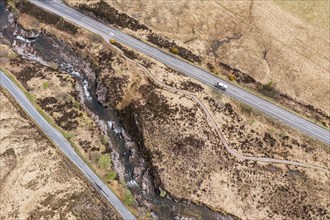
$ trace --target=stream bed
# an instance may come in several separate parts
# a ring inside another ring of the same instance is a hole
[[[119,174],[120,179],[126,182],[128,187],[138,202],[153,210],[151,215],[159,219],[232,219],[232,218],[213,211],[206,207],[193,204],[188,201],[177,201],[168,195],[163,198],[159,196],[159,189],[155,189],[153,182],[153,178],[149,173],[150,165],[139,154],[135,143],[131,141],[130,137],[121,126],[120,119],[114,110],[102,106],[95,95],[96,83],[96,74],[93,70],[90,63],[81,56],[72,48],[45,32],[33,32],[24,30],[17,25],[13,15],[6,9],[4,0],[0,0],[0,34],[5,38],[10,41],[13,50],[23,58],[32,60],[46,66],[57,65],[58,69],[69,74],[77,79],[80,96],[80,101],[82,105],[92,118],[97,118],[100,123],[107,127],[107,133],[110,139],[112,159],[116,170]],[[136,177],[137,173],[142,177],[143,181],[137,181]]]

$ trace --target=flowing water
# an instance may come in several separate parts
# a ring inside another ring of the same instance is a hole
[[[107,130],[113,151],[117,152],[119,161],[124,169],[124,179],[134,196],[139,198],[146,203],[151,205],[154,214],[160,219],[180,219],[185,216],[194,219],[231,219],[230,217],[226,217],[205,207],[192,204],[188,202],[180,201],[176,201],[169,196],[163,198],[159,196],[159,192],[155,193],[155,189],[151,185],[151,189],[147,190],[142,189],[141,184],[134,179],[134,168],[141,166],[142,157],[137,156],[137,150],[133,147],[135,146],[130,140],[128,135],[120,125],[120,121],[115,111],[109,108],[103,107],[97,99],[95,95],[96,82],[95,80],[96,76],[88,62],[84,60],[71,48],[65,47],[55,39],[48,35],[43,33],[29,33],[19,28],[13,21],[12,15],[7,11],[3,0],[0,0],[0,30],[4,37],[10,41],[15,51],[20,54],[23,58],[33,60],[43,65],[51,66],[55,63],[60,70],[69,74],[77,79],[84,96],[84,104],[88,109],[108,126]],[[143,167],[145,171],[149,167]]]

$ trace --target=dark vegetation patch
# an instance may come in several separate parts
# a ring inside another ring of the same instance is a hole
[[[108,23],[108,24],[115,25],[122,28],[128,28],[135,31],[140,30],[148,30],[148,29],[144,24],[140,24],[137,20],[129,16],[124,13],[119,12],[118,10],[112,7],[102,0],[101,1],[95,4],[88,5],[82,4],[77,5],[79,6],[75,6],[81,11],[87,13],[98,19],[102,20]]]
[[[14,148],[8,148],[10,149],[6,149],[5,152],[4,151],[1,155],[0,153],[0,158],[5,157],[11,157],[16,158],[17,156],[15,152]]]
[[[112,44],[119,48],[119,49],[123,51],[124,55],[130,59],[134,60],[139,58],[140,60],[141,58],[137,53],[132,50],[129,49],[118,42],[113,42]]]
[[[135,60],[141,61],[142,62],[141,64],[146,68],[150,68],[154,63],[151,61],[147,59],[142,58],[139,54],[128,48],[120,43],[115,41],[116,42],[112,42],[113,45],[117,47],[121,50],[123,51],[124,55],[130,59]]]
[[[59,103],[58,102],[58,100],[56,98],[52,97],[46,97],[38,100],[38,104],[42,105],[40,106],[45,106],[55,104]]]
[[[191,135],[175,141],[174,142],[173,149],[172,149],[174,154],[178,155],[182,155],[194,157],[197,157],[199,152],[201,152],[205,144],[205,141],[201,139],[197,139],[197,138]]]
[[[79,100],[79,92],[76,90],[72,90],[70,93],[70,94],[74,99],[75,100]]]
[[[147,40],[152,43],[162,48],[165,48],[171,50],[172,52],[177,54],[183,58],[191,62],[194,62],[201,63],[201,57],[197,55],[196,55],[191,51],[185,48],[178,46],[173,40],[167,39],[169,38],[153,33],[151,33],[147,35]]]
[[[10,64],[13,66],[24,66],[24,67],[21,72],[17,73],[13,72],[13,73],[19,82],[29,91],[30,89],[28,85],[27,86],[27,82],[33,78],[37,77],[43,79],[46,77],[42,74],[44,67],[39,64],[32,61],[33,62],[33,66],[27,64],[27,63],[25,60],[18,57],[19,58],[12,59],[10,60]]]
[[[79,141],[79,144],[83,149],[86,153],[90,151],[91,149],[91,142],[86,140],[81,140],[83,141]]]
[[[265,132],[263,140],[267,143],[272,147],[276,146],[274,145],[277,144],[276,140],[270,135],[272,134],[270,134],[266,132]]]
[[[327,219],[329,216],[329,212],[327,209],[319,207],[318,204],[305,202],[309,196],[310,192],[304,191],[302,192],[293,185],[287,186],[279,186],[272,191],[272,195],[277,195],[273,196],[266,197],[270,201],[266,201],[268,205],[272,212],[286,217],[289,219]],[[302,178],[298,177],[296,174],[296,178]]]
[[[199,84],[189,81],[185,81],[181,83],[181,88],[179,89],[181,89],[192,92],[200,92],[204,90],[204,88]]]
[[[303,111],[307,116],[321,123],[324,127],[329,127],[330,120],[330,116],[320,109],[313,106],[308,103],[305,103],[294,99],[286,94],[284,94],[277,90],[274,85],[271,81],[264,85],[258,82],[252,77],[236,68],[230,66],[224,63],[220,62],[218,63],[223,69],[227,71],[226,75],[233,74],[237,82],[242,82],[247,84],[252,83],[256,86],[256,90],[262,94],[275,100],[287,106],[294,109],[298,113]],[[210,71],[214,70],[214,66],[208,62],[208,67]]]
[[[225,104],[224,103],[220,101],[216,101],[216,100],[210,97],[206,96],[207,97],[202,98],[207,101],[211,108],[214,113],[217,112],[219,113],[220,112],[225,108]]]
[[[143,110],[145,114],[146,117],[149,118],[151,117],[157,121],[157,123],[164,123],[168,122],[169,118],[168,116],[173,113],[177,111],[171,107],[166,100],[166,98],[162,95],[156,92],[155,87],[150,85],[142,85],[139,90],[142,96],[144,97],[145,101],[145,105],[143,106]]]
[[[74,106],[72,101],[68,101],[62,102],[58,101],[56,98],[52,97],[44,97],[46,98],[41,98],[37,100],[37,104],[43,109],[50,115],[53,117],[56,124],[65,130],[68,131],[75,129],[76,129],[79,124],[78,120],[75,120],[82,116],[82,113],[74,109]],[[58,114],[61,116],[55,116],[55,114],[58,115]]]
[[[215,70],[215,66],[212,64],[208,62],[207,65],[207,69],[208,67],[209,71],[214,72]]]
[[[162,183],[158,175],[158,167],[153,166],[152,159],[152,155],[149,149],[145,146],[145,142],[144,140],[142,127],[140,127],[143,122],[141,110],[138,103],[131,103],[123,109],[117,112],[120,120],[120,122],[131,137],[132,140],[137,144],[138,150],[139,155],[145,160],[147,164],[147,168],[146,172],[148,172],[153,181],[154,185],[154,189],[157,194],[158,190]]]
[[[76,120],[73,120],[79,116],[82,116],[77,111],[72,109],[73,110],[67,111],[66,110],[63,114],[62,112],[62,116],[55,118],[55,120],[56,124],[67,131],[69,131],[75,129],[76,129],[79,124],[80,123]]]
[[[30,15],[38,19],[38,20],[47,24],[54,25],[58,30],[66,32],[72,34],[76,34],[78,30],[78,27],[66,21],[61,17],[52,13],[46,11],[38,7],[27,1],[20,1],[17,6],[19,9],[21,13],[25,13]]]
[[[293,109],[298,108],[301,106],[308,111],[306,112],[305,110],[305,114],[308,112],[309,115],[314,118],[322,124],[323,126],[328,127],[329,127],[330,120],[330,116],[322,110],[313,106],[308,103],[301,102],[297,100],[296,100],[289,96],[281,93],[280,95],[281,99],[280,99],[282,103],[288,103]]]
[[[62,18],[61,19],[55,26],[56,28],[60,30],[68,33],[73,35],[77,33],[78,31],[78,27],[66,21]]]
[[[118,77],[114,75],[109,75],[111,76],[108,76],[103,80],[104,82],[107,86],[107,92],[105,102],[108,104],[112,103],[111,104],[111,106],[114,106],[118,104],[122,99],[124,95],[124,89],[126,86],[128,82],[128,78],[127,76],[123,77]]]
[[[257,90],[262,94],[266,96],[270,97],[276,100],[278,100],[280,96],[280,94],[278,90],[276,90],[272,82],[270,81],[269,83],[262,85],[261,84],[257,86]]]
[[[243,72],[236,68],[230,66],[224,63],[220,62],[219,63],[220,67],[224,68],[227,71],[233,74],[234,75],[237,82],[250,83],[256,83],[256,80],[249,75]],[[212,67],[214,70],[214,66],[212,64],[208,64],[209,68]]]
[[[112,65],[111,67],[111,63],[115,60],[114,59],[115,56],[111,50],[101,50],[98,55],[98,62],[99,66],[106,66],[108,70],[113,70]]]

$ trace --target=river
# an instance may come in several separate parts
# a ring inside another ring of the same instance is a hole
[[[109,108],[103,107],[97,99],[95,94],[96,82],[96,74],[88,61],[83,58],[75,49],[63,44],[52,36],[43,32],[29,32],[18,27],[14,21],[12,14],[6,11],[4,0],[0,0],[0,30],[3,36],[9,40],[14,50],[25,59],[33,60],[43,65],[50,66],[56,64],[60,71],[65,72],[76,78],[79,84],[80,92],[83,97],[80,101],[89,113],[98,117],[100,121],[107,125],[107,131],[111,144],[111,151],[113,160],[120,164],[114,166],[120,174],[118,169],[122,169],[123,174],[119,177],[125,181],[136,199],[144,204],[152,208],[154,216],[160,219],[184,219],[185,216],[191,219],[231,219],[231,217],[227,217],[211,210],[206,207],[193,204],[188,201],[176,201],[169,194],[163,198],[159,196],[159,190],[154,188],[152,176],[148,175],[143,177],[144,181],[148,183],[146,188],[141,181],[135,181],[136,171],[148,174],[149,165],[139,154],[135,144],[130,140],[129,136],[120,125],[120,119],[115,111]]]

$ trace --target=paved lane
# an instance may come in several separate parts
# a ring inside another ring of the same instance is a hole
[[[0,83],[4,88],[8,90],[15,99],[20,106],[30,115],[45,133],[63,152],[71,161],[74,164],[78,167],[83,174],[87,177],[89,181],[93,183],[101,194],[106,198],[121,215],[125,219],[131,220],[135,220],[135,218],[130,212],[113,193],[99,178],[82,160],[76,153],[68,142],[63,136],[60,132],[59,132],[46,121],[33,106],[21,90],[0,70]]]
[[[205,71],[184,61],[162,51],[138,40],[111,27],[105,25],[97,21],[82,14],[58,1],[50,0],[43,1],[39,0],[29,0],[31,3],[57,14],[76,24],[100,35],[107,39],[113,38],[117,41],[145,54],[177,70],[202,82],[212,87],[218,82],[228,83]],[[321,141],[330,145],[330,134],[329,130],[323,128],[271,103],[252,94],[240,88],[233,85],[230,85],[226,92],[224,93],[247,104],[252,106],[269,115]]]

